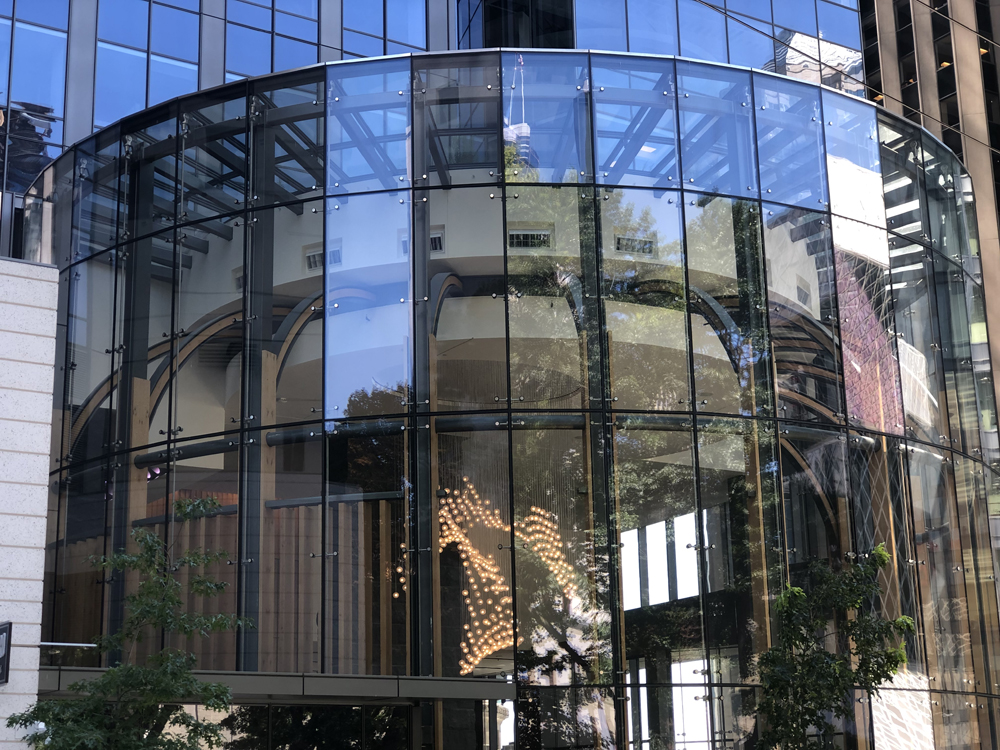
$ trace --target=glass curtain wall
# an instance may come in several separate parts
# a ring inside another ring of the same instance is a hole
[[[474,738],[485,747],[737,747],[755,738],[753,661],[774,641],[774,598],[818,561],[835,567],[883,542],[892,556],[880,607],[919,623],[892,689],[842,723],[840,743],[853,749],[908,730],[897,719],[905,704],[943,744],[955,736],[991,737],[991,709],[964,711],[959,729],[945,714],[945,691],[992,707],[1000,640],[989,521],[995,490],[996,421],[980,285],[955,162],[931,137],[846,96],[771,75],[668,58],[493,51],[341,63],[237,84],[158,107],[91,138],[43,174],[28,197],[27,255],[61,264],[63,295],[48,570],[54,592],[45,609],[46,640],[77,643],[119,624],[129,581],[97,580],[87,558],[126,545],[130,529],[148,526],[168,540],[225,548],[230,556],[212,572],[231,585],[212,611],[239,611],[257,628],[197,644],[198,664],[206,669],[508,681],[516,686],[516,702],[429,701],[406,719],[428,736]],[[175,522],[173,501],[214,496],[221,509],[198,522]],[[88,664],[86,654],[45,652],[49,664]],[[850,194],[855,177],[871,200]]]

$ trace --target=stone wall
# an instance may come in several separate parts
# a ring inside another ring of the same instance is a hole
[[[48,482],[53,379],[56,343],[57,271],[54,267],[0,258],[0,621],[13,621],[13,645],[9,684],[0,687],[0,750],[26,747],[19,739],[20,733],[5,727],[8,714],[26,709],[37,696],[48,493]]]

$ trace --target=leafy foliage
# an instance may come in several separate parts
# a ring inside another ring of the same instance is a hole
[[[872,696],[906,662],[905,649],[898,641],[915,630],[913,620],[905,616],[890,620],[883,618],[874,605],[880,596],[878,573],[889,564],[890,557],[881,543],[870,554],[836,572],[818,563],[810,570],[809,591],[791,585],[777,598],[778,642],[761,656],[757,668],[762,693],[757,708],[764,721],[760,746],[765,749],[802,750],[834,747],[834,719],[847,719],[853,712],[851,694],[858,689]]]
[[[185,637],[204,636],[245,626],[245,621],[230,614],[205,615],[183,611],[187,597],[212,598],[222,593],[227,585],[204,573],[204,569],[227,559],[227,552],[192,549],[177,554],[152,530],[137,527],[131,534],[131,550],[91,560],[97,569],[137,579],[133,592],[125,597],[125,617],[120,631],[94,640],[99,650],[122,661],[94,678],[69,685],[73,700],[41,700],[27,711],[8,718],[7,727],[27,729],[26,743],[51,750],[209,750],[222,747],[224,738],[221,725],[189,712],[184,704],[196,704],[208,712],[229,712],[231,696],[228,686],[202,682],[194,674],[195,656],[177,649],[157,650],[141,664],[135,663],[137,647],[146,637],[163,633]],[[180,523],[208,516],[220,506],[214,498],[176,499],[173,518]]]

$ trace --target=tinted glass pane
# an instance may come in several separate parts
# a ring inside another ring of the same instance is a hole
[[[767,21],[771,20],[771,12],[772,12],[770,0],[727,0],[726,5],[727,11],[744,14]]]
[[[819,28],[819,36],[824,39],[853,49],[861,49],[861,40],[859,16],[857,11],[817,0],[817,9]]]
[[[950,445],[951,441],[938,320],[933,283],[933,262],[929,250],[898,237],[890,237],[891,275],[899,356],[900,360],[907,435],[931,443]]]
[[[44,168],[60,155],[63,149],[58,146],[52,146],[40,143],[35,139],[10,137],[8,141],[7,149],[7,162],[6,185],[7,190],[16,193],[24,193]]]
[[[178,287],[175,305],[174,344],[175,389],[173,430],[191,436],[223,432],[232,429],[243,418],[241,405],[243,350],[245,320],[243,300],[245,284],[244,245],[245,226],[239,221],[210,220],[178,230],[174,256],[164,255],[177,270]],[[259,323],[249,320],[251,334]]]
[[[434,654],[440,661],[433,673],[445,676],[492,676],[502,672],[514,672],[514,622],[512,596],[512,546],[515,542],[509,484],[509,435],[502,414],[477,417],[435,417],[430,434],[431,477],[436,514],[438,548],[434,560],[441,586],[441,623],[426,635],[434,637]],[[518,546],[529,542],[522,536]],[[519,554],[530,554],[521,546]]]
[[[893,434],[903,434],[902,400],[890,285],[888,284],[889,264],[888,240],[884,231],[834,216],[833,228],[841,342],[842,342],[847,416],[850,424]]]
[[[9,78],[10,68],[12,32],[12,23],[6,19],[0,19],[0,80],[4,80]],[[8,103],[8,99],[6,92],[0,92],[0,105]]]
[[[819,58],[819,40],[809,34],[781,27],[775,25],[776,44],[775,73],[815,83],[820,83],[821,73]],[[812,13],[812,5],[810,1],[808,10]],[[799,0],[790,0],[797,5]],[[804,2],[801,7],[807,7]]]
[[[410,238],[410,208],[407,194],[394,192],[332,199],[327,201],[326,255],[326,297],[325,415],[328,420],[405,411],[405,404],[410,402],[412,329]]]
[[[633,680],[661,683],[679,682],[704,683],[705,655],[703,634],[700,567],[705,563],[694,549],[698,544],[698,519],[695,484],[693,439],[689,422],[679,419],[673,422],[635,415],[620,418],[615,432],[614,471],[615,505],[620,533],[621,606],[624,611],[625,650]]]
[[[99,128],[110,124],[129,114],[142,110],[146,104],[146,72],[147,54],[98,41],[95,80],[94,126]]]
[[[926,198],[923,185],[923,152],[918,131],[896,119],[880,118],[878,137],[882,145],[881,152],[882,170],[885,189],[884,198],[889,229],[894,232],[926,242],[930,239],[926,215]]]
[[[600,204],[602,289],[608,351],[609,391],[616,409],[688,411],[690,399],[690,381],[687,337],[686,300],[679,193],[604,189]]]
[[[968,246],[968,240],[964,232],[966,225],[963,214],[964,202],[962,191],[962,167],[959,161],[952,153],[930,138],[924,138],[925,174],[931,241],[933,247],[951,259],[957,260],[961,257],[963,246]]]
[[[275,32],[284,35],[296,38],[302,41],[314,44],[318,41],[318,24],[314,21],[307,20],[299,17],[279,12],[275,14]]]
[[[147,37],[149,8],[149,0],[100,0],[98,7],[98,38],[139,48],[146,48],[148,41]]]
[[[992,468],[998,459],[997,421],[996,408],[986,329],[984,292],[980,286],[967,279],[966,285],[970,327],[971,355],[976,389],[981,438],[982,457]]]
[[[505,120],[504,135],[504,158],[508,182],[579,182],[593,173],[590,149],[589,104],[586,86],[589,75],[589,62],[586,56],[536,53],[505,53],[502,58]]]
[[[576,45],[578,49],[627,50],[625,0],[577,0],[575,5],[576,17]]]
[[[241,207],[245,200],[247,161],[246,134],[246,106],[245,89],[239,86],[236,97],[223,101],[195,97],[184,104],[192,109],[182,113],[180,126],[182,150],[180,212],[177,220],[181,223],[229,213]]]
[[[17,8],[17,18],[21,20],[39,23],[65,30],[67,27],[69,0],[48,0],[44,2],[20,2]]]
[[[773,67],[775,58],[775,50],[773,38],[773,29],[770,24],[757,21],[747,18],[730,18],[727,23],[728,30],[729,60],[731,64],[763,69]]]
[[[197,65],[161,57],[156,55],[150,55],[149,106],[157,103],[196,91],[198,87],[198,69]]]
[[[679,51],[677,31],[677,11],[675,2],[662,2],[658,0],[628,0],[629,49],[634,52],[662,54],[675,54]]]
[[[813,36],[817,36],[817,26],[815,5],[813,0],[772,0],[775,24]]]
[[[697,438],[699,469],[701,548],[704,593],[711,680],[726,683],[752,682],[754,661],[770,646],[768,635],[772,630],[771,601],[782,589],[784,581],[782,557],[776,545],[768,541],[779,539],[781,529],[777,448],[774,431],[769,424],[737,420],[699,420]]]
[[[407,674],[410,663],[408,649],[409,609],[413,606],[410,597],[411,556],[404,551],[418,545],[409,543],[407,516],[409,477],[405,425],[402,420],[381,420],[377,422],[339,423],[327,438],[326,458],[327,496],[325,557],[326,577],[325,623],[327,664],[324,671],[340,674]]]
[[[755,102],[758,109],[756,119],[762,195],[769,199],[813,209],[828,206],[820,92],[814,87],[763,75],[754,75]]]
[[[259,415],[259,425],[267,425],[317,420],[322,408],[323,358],[323,275],[324,271],[323,208],[321,201],[255,212],[253,217],[251,303],[252,312],[263,322],[250,328],[253,336],[251,360],[255,378],[261,381],[261,400],[259,411],[255,404],[251,414]]]
[[[863,54],[859,51],[850,49],[821,39],[819,43],[820,55],[822,62],[822,83],[826,86],[840,90],[860,98],[865,97]]]
[[[345,27],[383,37],[383,7],[381,3],[374,2],[363,2],[361,3],[348,3],[344,6],[343,21]]]
[[[410,59],[401,59],[331,67],[328,71],[327,122],[327,192],[334,194],[355,191],[401,188],[409,186],[407,170],[407,140],[410,128]]]
[[[499,143],[501,120],[501,106],[498,55],[478,55],[474,58],[450,57],[417,61],[414,73],[419,83],[414,92],[414,113],[416,136],[414,148],[414,169],[419,184],[444,185],[471,183],[497,183],[501,173]]]
[[[287,202],[321,194],[324,177],[325,131],[323,118],[325,91],[325,78],[310,74],[273,82],[268,85],[254,84],[253,99],[257,115],[251,120],[252,142],[257,151],[253,156],[254,175],[251,198],[256,206]]]
[[[274,69],[278,71],[308,66],[317,63],[317,45],[279,36],[274,36]]]
[[[451,191],[429,191],[417,194],[416,209],[417,274],[416,287],[418,326],[418,407],[434,410],[482,409],[507,401],[507,377],[506,296],[502,194],[495,188],[465,188]]]
[[[154,3],[151,16],[150,51],[194,62],[199,59],[199,19],[198,15],[158,5]]]
[[[685,211],[688,258],[689,307],[695,379],[694,400],[699,411],[750,416],[769,414],[772,408],[768,335],[766,326],[764,277],[761,254],[759,206],[746,201],[685,194]]]
[[[936,254],[933,259],[933,268],[939,328],[941,339],[941,354],[948,401],[948,410],[953,446],[969,455],[978,455],[980,451],[979,416],[977,408],[968,312],[966,305],[966,275],[959,266]]]
[[[240,75],[249,76],[261,75],[271,72],[271,35],[264,32],[233,24],[227,22],[226,29],[226,66],[227,70]]]
[[[676,187],[679,183],[677,156],[677,129],[674,66],[672,62],[595,55],[592,59],[594,114],[596,133],[597,183],[613,184]]]
[[[304,741],[309,743],[310,750],[338,750],[360,746],[362,742],[362,708],[349,706],[276,706],[271,709],[270,726],[270,745],[267,744],[268,721],[265,714],[260,739],[261,745],[259,750],[269,747],[279,750],[289,750]],[[240,738],[237,743],[248,750],[258,750],[258,745],[250,745],[247,738]]]
[[[270,8],[263,8],[259,4],[237,0],[228,0],[227,7],[227,17],[229,21],[247,25],[266,31],[271,31],[271,15]]]
[[[537,684],[584,684],[610,681],[612,649],[606,533],[607,527],[606,505],[600,482],[588,483],[594,460],[601,462],[603,442],[583,427],[583,416],[578,417],[576,428],[547,429],[546,417],[522,416],[520,427],[512,432],[514,520],[513,528],[518,642],[515,664],[521,680]],[[586,632],[586,642],[571,643],[581,634]],[[599,462],[596,469],[599,477],[602,468]]]
[[[778,415],[790,419],[825,422],[843,422],[834,264],[828,215],[802,209],[792,209],[764,203],[763,221],[767,271],[769,316],[777,377]]]
[[[827,123],[825,127],[826,145],[826,164],[829,182],[831,211],[835,214],[878,226],[885,226],[885,216],[878,136],[875,108],[861,102],[823,91],[823,115]]]
[[[117,237],[118,203],[120,182],[119,137],[117,129],[111,129],[77,146],[76,159],[77,187],[74,197],[74,237],[73,260],[91,255],[115,244]]]
[[[379,37],[375,37],[346,30],[343,31],[343,42],[345,51],[349,51],[354,53],[359,56],[377,57],[383,54],[383,39]]]
[[[677,67],[679,96],[683,175],[685,186],[708,191],[744,196],[757,196],[758,190],[752,96],[749,73],[680,62]]]
[[[426,4],[421,0],[387,0],[386,7],[386,36],[390,39],[412,46],[422,48],[426,47]]]
[[[726,39],[726,19],[724,13],[694,0],[678,0],[680,51],[683,56],[714,62],[728,62]]]
[[[66,34],[21,23],[15,23],[10,94],[10,100],[23,103],[26,108],[33,104],[36,111],[59,118],[63,117],[66,64]],[[21,3],[27,7],[45,8],[43,4]],[[44,11],[48,23],[52,22],[49,11]]]
[[[177,198],[177,122],[175,118],[163,118],[162,113],[156,113],[151,124],[141,124],[133,133],[123,132],[122,154],[126,181],[122,186],[125,237],[138,237],[172,226],[174,222]]]

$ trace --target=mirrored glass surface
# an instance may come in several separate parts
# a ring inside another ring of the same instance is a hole
[[[414,147],[414,171],[419,185],[444,186],[478,183],[496,183],[500,181],[501,170],[499,145],[501,113],[499,56],[494,54],[477,54],[467,57],[420,58],[415,64],[414,115],[415,140]]]
[[[589,59],[584,55],[508,52],[502,55],[502,78],[504,94],[504,163],[507,182],[581,182],[593,180],[589,107]]]
[[[728,54],[726,40],[726,18],[723,12],[697,0],[677,0],[678,9],[680,52],[683,56],[707,61],[724,63],[728,61]]]
[[[11,63],[10,102],[19,102],[25,111],[42,116],[60,118],[64,117],[64,94],[66,74],[66,33],[17,21],[14,25],[13,53]],[[44,22],[51,24],[54,16],[49,15],[49,11],[41,10],[50,19]],[[25,3],[28,7],[36,5],[43,7],[48,4]]]
[[[685,230],[688,266],[688,302],[694,375],[694,400],[697,411],[750,416],[772,414],[773,404],[768,333],[766,322],[766,296],[761,248],[760,205],[747,201],[685,193]]]
[[[626,19],[625,0],[578,0],[575,4],[576,38],[576,48],[583,49],[617,50],[624,51],[628,48],[626,36]]]
[[[775,65],[775,47],[773,37],[774,32],[771,24],[744,17],[728,17],[727,22],[730,64],[751,67],[759,69],[769,69]]]
[[[775,73],[793,78],[818,84],[821,80],[821,67],[819,59],[819,40],[813,35],[780,26],[776,17],[775,34]],[[812,9],[812,3],[801,3],[802,7]],[[799,4],[798,0],[786,0],[786,3]]]
[[[412,0],[386,0],[386,34],[387,38],[415,47],[426,48],[426,7],[424,3]]]
[[[678,187],[680,178],[677,151],[676,81],[673,61],[593,55],[592,61],[594,121],[596,150],[596,181],[601,184],[668,187]]]
[[[884,199],[889,230],[896,233],[929,243],[930,238],[927,219],[927,207],[923,181],[924,156],[919,134],[915,128],[897,120],[881,117],[878,123],[884,188]]]
[[[146,106],[147,54],[143,52],[98,41],[94,90],[94,128],[102,128],[126,116],[142,110]]]
[[[582,745],[599,750],[610,750],[616,745],[617,706],[624,705],[623,701],[616,700],[615,691],[607,688],[533,688],[525,691],[523,698],[519,699],[517,715],[517,736],[538,737],[543,747],[574,747]]]
[[[962,247],[969,244],[965,233],[966,223],[963,215],[964,201],[962,190],[962,167],[958,159],[942,145],[931,138],[923,137],[925,158],[924,165],[925,172],[924,177],[927,194],[927,206],[930,222],[930,245],[947,257],[958,261],[962,255]]]
[[[757,196],[758,190],[752,95],[749,72],[705,66],[687,62],[677,64],[680,117],[680,130],[684,185],[693,189],[739,196]]]
[[[593,190],[567,187],[507,186],[506,201],[508,315],[511,403],[514,408],[585,408],[589,400],[600,397],[599,362],[599,334],[594,227]]]
[[[805,421],[843,423],[842,388],[834,258],[829,215],[808,209],[796,209],[765,203],[763,207],[763,229],[767,274],[769,319],[775,367],[779,417]]]
[[[608,362],[607,367],[608,387],[612,408],[626,410],[689,411],[690,389],[684,260],[682,240],[680,193],[606,188],[600,192],[600,241],[603,307]]]
[[[325,416],[329,420],[406,411],[412,380],[412,301],[409,193],[391,192],[327,199],[326,243]]]
[[[508,386],[504,223],[502,193],[498,188],[473,187],[451,190],[434,190],[415,193],[416,282],[417,366],[417,405],[420,410],[441,411],[490,409],[507,402]]]
[[[754,94],[756,107],[757,145],[762,195],[768,199],[814,209],[828,206],[821,103],[819,91],[814,87],[770,76],[754,74]]]
[[[629,50],[635,52],[669,55],[678,53],[679,49],[677,30],[677,22],[676,4],[672,2],[662,2],[658,0],[629,0],[627,5]]]
[[[833,216],[834,255],[847,416],[849,424],[892,434],[902,435],[904,427],[899,355],[897,350],[896,323],[893,316],[892,291],[890,280],[888,238],[884,230]]]
[[[834,214],[877,226],[885,226],[885,207],[881,174],[881,164],[875,108],[858,101],[824,91],[822,95],[823,116],[826,121],[826,163],[830,194],[830,209]]]
[[[408,159],[408,137],[410,130],[410,60],[405,58],[328,67],[327,72],[327,194],[409,188]]]

